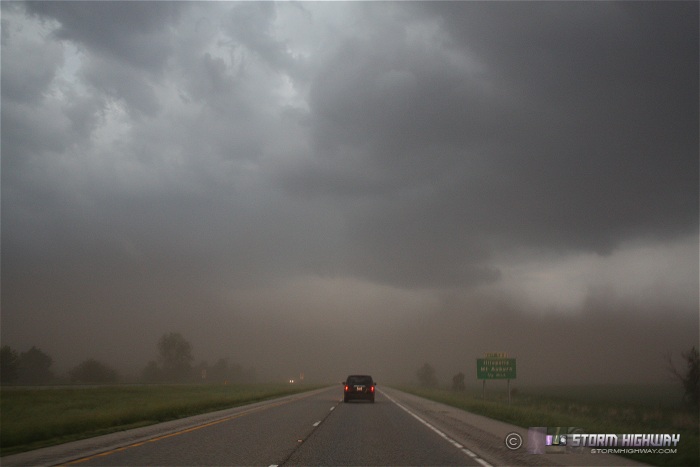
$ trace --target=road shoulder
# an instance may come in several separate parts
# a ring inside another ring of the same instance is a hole
[[[633,466],[646,465],[623,457],[606,454],[593,454],[586,452],[579,454],[531,454],[527,452],[527,429],[472,413],[397,390],[385,387],[381,390],[410,409],[426,421],[488,462],[492,465],[511,465],[534,466],[548,465],[555,466]],[[509,450],[505,444],[506,436],[511,433],[518,433],[524,441],[523,446],[516,450]]]

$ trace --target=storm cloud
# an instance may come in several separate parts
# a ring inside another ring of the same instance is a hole
[[[354,2],[346,3],[202,2],[2,2],[2,341],[21,350],[37,344],[65,368],[91,356],[128,369],[147,363],[161,334],[177,330],[192,341],[196,359],[225,358],[258,368],[265,378],[301,372],[321,381],[366,368],[380,379],[409,379],[424,361],[431,361],[447,377],[459,371],[471,374],[475,358],[487,351],[505,351],[518,356],[521,379],[534,381],[546,374],[558,381],[657,381],[665,378],[662,357],[698,345],[698,2]],[[592,358],[582,368],[564,367],[554,376],[541,356],[553,347],[570,359],[588,350]]]

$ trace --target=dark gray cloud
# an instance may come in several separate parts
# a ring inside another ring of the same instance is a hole
[[[336,364],[373,365],[374,352],[349,357],[341,349],[359,335],[387,355],[376,367],[400,379],[421,359],[443,360],[444,372],[459,364],[448,348],[467,354],[511,348],[533,362],[540,350],[529,342],[596,344],[596,359],[610,353],[632,355],[652,329],[658,329],[644,355],[680,350],[697,342],[698,266],[698,6],[696,2],[594,3],[483,3],[479,2],[341,3],[33,2],[2,4],[2,217],[3,341],[17,347],[44,346],[66,365],[90,356],[116,360],[114,349],[127,345],[123,365],[144,364],[160,335],[175,329],[192,338],[198,358],[246,360],[276,376],[313,359],[317,375],[329,376]],[[600,334],[593,323],[607,314],[612,325]],[[640,366],[620,378],[641,379]],[[561,382],[574,376],[562,369]],[[618,374],[612,363],[604,375]],[[593,370],[577,373],[595,379]],[[532,375],[545,371],[534,363]]]
[[[63,64],[63,51],[59,44],[51,44],[47,46],[38,41],[13,44],[10,37],[12,25],[8,23],[2,27],[5,35],[3,43],[7,51],[2,58],[5,63],[12,63],[7,72],[3,74],[2,95],[3,101],[8,102],[16,101],[37,103],[41,99],[54,78],[57,68]]]
[[[528,4],[488,6],[472,3],[428,5],[424,8],[436,14],[446,36],[434,49],[413,47],[409,41],[348,39],[319,76],[310,99],[318,120],[316,139],[320,153],[339,153],[338,169],[343,173],[349,157],[371,174],[355,171],[359,188],[369,179],[378,185],[416,188],[422,176],[433,189],[425,195],[444,207],[443,219],[458,218],[492,234],[514,233],[504,240],[608,252],[632,232],[658,235],[677,227],[676,234],[695,230],[698,200],[685,194],[696,191],[697,105],[696,74],[697,28],[691,19],[675,21],[668,16],[692,18],[692,4],[680,4],[658,13],[658,6],[625,7],[618,4],[569,6]],[[382,89],[381,77],[392,73],[398,81],[390,93]],[[326,187],[325,170],[318,172],[318,186]],[[314,187],[304,178],[303,188]],[[416,212],[416,221],[425,214]]]
[[[93,2],[26,2],[27,12],[45,19],[55,19],[61,24],[54,32],[56,38],[75,42],[101,55],[107,56],[143,69],[155,71],[162,67],[173,51],[168,29],[179,16],[181,10],[187,6],[185,2],[130,2],[126,3],[117,1]]]
[[[295,68],[295,60],[290,54],[285,44],[274,37],[274,22],[276,18],[276,6],[269,2],[258,2],[254,3],[242,3],[234,5],[226,15],[222,23],[223,29],[231,39],[233,47],[243,47],[260,57],[263,61],[275,70],[289,70]]]
[[[491,154],[503,166],[516,164],[505,183],[517,189],[507,191],[510,199],[526,201],[513,204],[547,231],[559,230],[576,245],[607,252],[632,231],[660,234],[682,225],[694,229],[698,201],[684,195],[696,189],[697,108],[696,70],[697,26],[691,18],[697,6],[681,2],[666,10],[657,4],[632,5],[610,3],[603,5],[500,5],[493,8],[454,9],[445,4],[439,14],[452,34],[464,47],[477,49],[491,72],[492,84],[513,96],[504,119],[518,118],[517,130],[503,133],[513,138],[509,146]]]

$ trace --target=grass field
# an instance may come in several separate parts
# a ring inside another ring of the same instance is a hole
[[[206,385],[75,387],[30,389],[3,388],[0,392],[0,455],[5,455],[175,419],[202,413],[233,407],[263,400],[309,390],[315,387],[298,385]]]
[[[678,388],[668,385],[651,386],[631,385],[615,386],[597,386],[541,387],[521,388],[513,395],[509,407],[507,392],[502,389],[492,389],[487,386],[486,399],[482,398],[482,388],[471,388],[464,392],[455,392],[450,390],[401,387],[404,391],[466,410],[523,427],[537,426],[566,427],[571,426],[580,427],[589,433],[631,434],[644,433],[681,433],[681,441],[676,454],[661,454],[629,455],[633,459],[653,465],[700,466],[699,417],[698,412],[682,408],[679,401]]]

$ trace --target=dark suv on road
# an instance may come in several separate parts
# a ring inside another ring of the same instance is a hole
[[[349,375],[343,383],[344,387],[344,402],[347,402],[352,399],[361,399],[368,400],[374,404],[375,398],[375,388],[376,384],[370,375]]]

